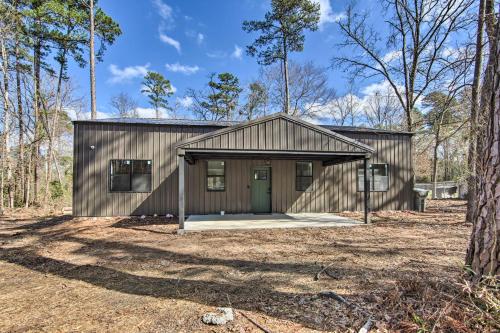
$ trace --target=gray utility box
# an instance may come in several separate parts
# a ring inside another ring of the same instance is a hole
[[[414,188],[415,202],[415,211],[420,212],[424,212],[426,207],[426,199],[428,195],[429,191],[424,189],[416,188]]]

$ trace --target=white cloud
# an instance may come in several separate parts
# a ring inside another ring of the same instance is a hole
[[[237,59],[241,60],[242,58],[243,51],[242,48],[237,45],[235,45],[234,50],[231,55],[231,57]]]
[[[139,78],[143,77],[147,72],[150,65],[148,62],[148,64],[141,66],[142,65],[125,67],[121,70],[116,64],[111,64],[108,68],[112,76],[107,82],[114,83],[123,83],[131,81],[132,79]]]
[[[71,120],[87,120],[91,118],[91,112],[89,111],[78,110],[70,107],[71,108],[66,108],[63,110],[67,113]],[[98,111],[97,112],[97,119],[104,119],[109,118],[112,116],[109,114],[104,112]]]
[[[402,52],[400,51],[390,51],[383,56],[382,59],[385,63],[389,63],[402,57]]]
[[[156,112],[153,108],[149,108],[137,107],[135,110],[140,118],[156,118]],[[163,109],[161,109],[159,110],[160,114],[160,117],[163,118],[168,118],[168,114],[167,110]]]
[[[188,96],[186,96],[182,98],[177,97],[176,100],[177,103],[181,106],[185,108],[186,108],[190,107],[193,103],[193,98]]]
[[[200,33],[198,33],[197,36],[196,40],[197,40],[198,45],[201,45],[203,42],[205,37],[204,34]]]
[[[199,66],[196,65],[192,66],[187,65],[183,65],[178,62],[177,63],[171,64],[167,64],[165,65],[167,69],[168,70],[173,72],[180,73],[187,75],[189,75],[194,74],[200,70]]]
[[[171,91],[172,93],[176,93],[177,92],[177,88],[173,85],[171,83]]]
[[[165,4],[162,0],[153,0],[153,3],[158,10],[158,13],[164,20],[169,21],[173,20],[172,14],[172,9],[169,5]]]
[[[173,47],[180,53],[181,51],[181,47],[180,42],[170,37],[165,34],[160,32],[160,40],[169,45]]]
[[[330,2],[330,0],[315,0],[316,2],[320,4],[320,16],[319,25],[321,29],[325,24],[330,23],[334,23],[346,18],[346,14],[342,12],[337,13],[333,12]]]
[[[384,80],[383,81],[377,82],[364,87],[361,91],[362,94],[366,96],[378,94],[377,93],[387,92],[388,91],[393,92],[393,89],[389,82],[390,81]],[[398,86],[398,90],[402,92],[405,90],[402,86]]]

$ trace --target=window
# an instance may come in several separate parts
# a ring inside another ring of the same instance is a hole
[[[310,187],[312,185],[313,175],[313,163],[311,162],[296,162],[296,191],[307,191]]]
[[[225,191],[225,161],[207,161],[207,191]]]
[[[111,160],[110,167],[110,192],[151,192],[152,176],[152,160]]]
[[[255,170],[254,173],[254,179],[257,180],[267,180],[268,174],[267,170]]]
[[[388,191],[389,186],[388,181],[388,164],[371,164],[369,171],[370,181],[370,191],[374,192],[381,191]],[[364,191],[364,168],[360,167],[358,170],[358,191]]]

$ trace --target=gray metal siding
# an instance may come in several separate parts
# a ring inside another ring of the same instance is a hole
[[[213,127],[176,126],[124,125],[116,124],[76,123],[74,127],[74,164],[73,211],[75,216],[120,216],[150,214],[177,214],[178,186],[176,153],[174,145],[184,139],[218,129]],[[152,160],[152,193],[118,193],[109,191],[109,164],[111,159],[145,159]],[[94,150],[89,149],[91,145],[95,146]]]
[[[286,118],[276,118],[258,122],[251,122],[247,125],[234,128],[223,129],[220,134],[215,134],[209,137],[204,137],[182,145],[186,150],[191,149],[256,150],[270,151],[275,150],[327,152],[365,152],[366,150],[361,148],[347,138],[339,136],[322,128],[317,128],[312,125],[308,126]]]
[[[184,139],[210,132],[219,128],[212,127],[148,125],[77,123],[74,128],[74,175],[73,208],[75,216],[109,216],[178,213],[178,176],[175,144]],[[353,162],[323,168],[321,161],[314,161],[313,189],[309,192],[295,192],[295,161],[287,160],[226,160],[226,192],[206,192],[206,162],[198,160],[195,165],[189,165],[186,171],[186,213],[191,214],[219,213],[221,209],[231,213],[249,212],[251,208],[250,181],[252,167],[270,163],[272,170],[272,208],[274,212],[334,212],[363,209],[362,192],[357,192],[357,169],[363,162]],[[370,163],[389,163],[389,192],[371,192],[371,205],[374,210],[391,210],[410,209],[412,204],[412,162],[410,136],[402,134],[386,134],[338,132],[376,148]],[[152,159],[152,193],[109,193],[109,160],[114,159]],[[279,140],[269,142],[268,135],[277,126],[281,128],[281,124],[266,124],[254,129],[249,128],[239,132],[233,132],[210,143],[211,147],[230,147],[240,141],[247,147],[282,149],[289,149],[304,144],[299,135],[290,135],[303,129],[286,124],[286,136],[280,131]],[[325,141],[319,136],[307,141],[308,149],[319,149],[325,146],[338,147],[336,142]],[[91,144],[95,146],[95,150],[90,149]]]
[[[186,214],[208,214],[219,213],[222,209],[228,213],[242,213],[251,212],[251,190],[250,186],[253,167],[258,166],[270,165],[272,174],[272,211],[293,213],[306,212],[325,212],[358,211],[363,210],[363,192],[357,192],[357,169],[362,165],[362,161],[342,164],[333,166],[323,167],[321,161],[313,161],[313,183],[309,191],[303,192],[295,191],[295,160],[245,160],[227,159],[226,164],[226,190],[222,192],[206,192],[206,161],[200,159],[193,165],[188,165],[186,180]],[[372,210],[402,210],[411,209],[412,191],[412,180],[410,146],[409,136],[385,135],[375,138],[371,135],[363,134],[355,138],[362,142],[376,146],[377,150],[371,159],[371,163],[387,163],[389,167],[389,190],[385,192],[371,192],[371,198]]]

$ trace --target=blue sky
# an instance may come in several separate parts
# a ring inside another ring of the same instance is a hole
[[[101,117],[108,116],[112,111],[110,104],[111,97],[121,92],[126,92],[136,99],[142,111],[142,115],[153,116],[146,98],[140,93],[142,78],[147,69],[159,72],[169,79],[175,88],[175,93],[171,100],[171,104],[182,102],[187,88],[201,89],[208,81],[207,76],[212,72],[230,72],[238,76],[242,85],[257,77],[259,69],[256,59],[246,55],[245,47],[257,37],[244,32],[241,28],[243,20],[262,19],[269,6],[269,0],[141,0],[102,0],[98,3],[112,18],[120,24],[122,34],[113,45],[109,46],[103,61],[96,65],[97,105]],[[319,0],[322,9],[320,27],[318,31],[306,34],[305,52],[292,54],[291,59],[298,61],[312,61],[319,66],[330,66],[330,61],[335,51],[339,36],[335,22],[341,16],[349,1],[337,0]],[[78,95],[89,97],[89,83],[88,68],[82,69],[72,64],[69,70],[76,82]],[[347,82],[341,70],[329,69],[328,73],[331,85],[341,94],[346,92]],[[364,1],[362,7],[366,10],[381,10],[371,1]],[[186,111],[181,109],[178,113],[177,117],[189,117]],[[363,83],[358,89],[363,89]]]

